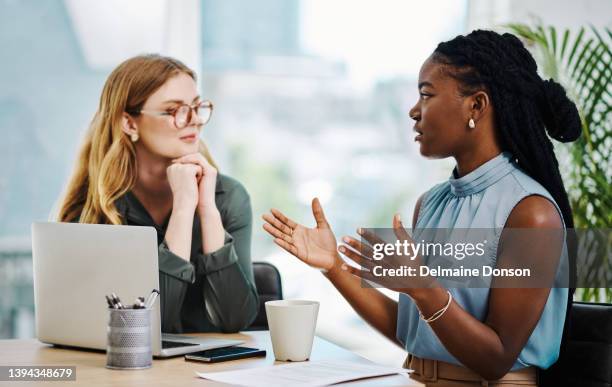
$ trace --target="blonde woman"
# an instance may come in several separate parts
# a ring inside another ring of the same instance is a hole
[[[144,55],[126,60],[113,71],[104,85],[98,110],[93,119],[60,208],[59,221],[70,222],[153,226],[158,234],[162,324],[163,332],[197,332],[212,331],[235,332],[248,327],[258,312],[258,298],[254,284],[250,254],[252,215],[249,197],[244,187],[234,179],[217,173],[217,169],[205,145],[199,138],[201,128],[211,117],[213,106],[210,101],[202,100],[197,91],[195,73],[178,60],[157,55]]]

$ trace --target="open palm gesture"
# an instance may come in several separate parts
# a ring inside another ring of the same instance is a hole
[[[265,222],[263,228],[276,239],[273,241],[282,248],[309,265],[318,268],[329,270],[334,267],[340,258],[337,252],[337,245],[335,236],[326,219],[319,200],[316,197],[312,202],[312,210],[316,223],[316,227],[312,228],[308,228],[297,223],[287,217],[281,212],[275,209],[271,209],[271,214],[264,214],[263,218]]]

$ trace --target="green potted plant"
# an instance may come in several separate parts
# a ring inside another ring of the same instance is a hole
[[[612,120],[610,116],[612,109],[612,32],[607,28],[601,31],[594,27],[581,28],[577,31],[566,29],[559,31],[553,26],[518,24],[507,25],[511,32],[522,38],[536,58],[543,76],[554,79],[565,86],[568,93],[577,104],[582,120],[583,134],[576,142],[569,144],[558,144],[556,148],[566,183],[574,215],[575,227],[579,229],[604,230],[612,226]],[[596,259],[577,269],[595,272],[608,276],[612,275],[612,264],[610,260],[610,232],[605,232],[604,244],[585,247],[596,252]],[[578,288],[574,298],[583,301],[612,302],[612,288]],[[609,279],[598,282],[610,284]]]

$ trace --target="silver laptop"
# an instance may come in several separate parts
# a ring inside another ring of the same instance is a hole
[[[51,344],[105,350],[108,318],[108,308],[105,295],[115,292],[125,304],[131,304],[139,296],[147,297],[153,289],[159,289],[157,236],[154,228],[150,227],[37,222],[32,224],[32,242],[35,309],[37,337],[40,341]],[[161,334],[159,297],[152,311],[152,350],[155,357],[169,357],[209,349],[227,347],[244,343],[242,341],[211,338],[195,338],[178,335]]]

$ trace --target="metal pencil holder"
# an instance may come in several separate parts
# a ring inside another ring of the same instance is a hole
[[[109,309],[109,320],[107,328],[107,363],[105,367],[115,369],[141,369],[150,368],[152,364],[151,325],[151,309]]]

